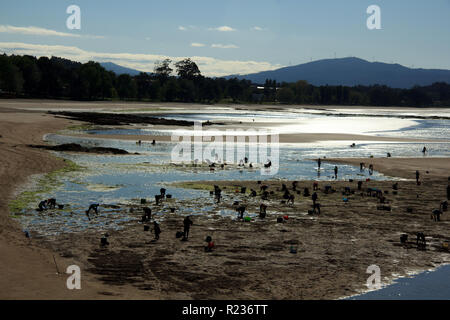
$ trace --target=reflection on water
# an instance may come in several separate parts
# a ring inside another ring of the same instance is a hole
[[[381,134],[380,131],[373,131],[378,135],[384,135],[388,134],[392,136],[404,138],[435,139],[443,139],[448,140],[450,136],[450,120],[416,120],[417,123],[411,126],[404,128],[396,130],[384,131]]]
[[[115,228],[131,219],[131,215],[108,208],[103,210],[99,218],[89,222],[84,212],[92,202],[107,205],[138,203],[141,198],[154,200],[154,195],[159,193],[159,188],[166,187],[176,200],[201,199],[210,195],[206,191],[167,187],[166,183],[185,181],[220,180],[264,180],[269,179],[314,180],[325,181],[334,179],[334,164],[323,162],[320,172],[317,171],[317,163],[313,159],[331,157],[368,157],[372,155],[376,157],[385,156],[387,150],[395,156],[411,156],[420,154],[421,144],[407,143],[403,144],[371,143],[358,145],[354,148],[350,148],[348,143],[339,142],[327,143],[312,143],[280,147],[280,164],[278,173],[274,176],[262,175],[259,168],[239,168],[235,166],[224,170],[217,168],[212,172],[207,168],[197,168],[170,165],[170,152],[175,144],[169,143],[158,143],[154,146],[148,143],[138,145],[133,141],[73,137],[53,134],[46,136],[47,141],[54,144],[69,143],[79,143],[83,145],[120,148],[136,154],[124,155],[103,155],[58,153],[61,156],[87,168],[82,173],[60,177],[63,186],[50,194],[41,194],[42,198],[55,197],[59,203],[66,204],[66,208],[49,216],[37,213],[33,211],[37,204],[32,203],[22,218],[23,224],[30,230],[36,230],[45,234],[56,234],[60,232],[79,231],[88,228]],[[361,172],[357,166],[339,165],[339,180],[358,179],[391,179],[375,171],[371,176],[366,169]],[[426,144],[432,156],[448,155],[448,144],[437,144]],[[248,157],[248,148],[240,146],[245,152]]]

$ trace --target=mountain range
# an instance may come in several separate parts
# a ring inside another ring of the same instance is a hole
[[[301,80],[305,80],[309,83],[317,86],[324,85],[343,85],[347,86],[380,84],[395,88],[410,88],[416,85],[422,86],[431,84],[435,82],[445,82],[450,83],[450,70],[434,69],[410,68],[397,64],[391,64],[379,62],[370,62],[359,58],[351,57],[346,58],[330,59],[319,60],[294,66],[284,67],[279,69],[244,75],[231,75],[226,78],[231,78],[246,79],[258,84],[264,84],[266,79],[276,80],[278,82],[295,82]]]
[[[111,62],[100,62],[100,65],[104,68],[109,71],[112,71],[118,75],[124,74],[128,74],[132,76],[134,76],[138,75],[141,71],[121,66]]]
[[[258,84],[264,84],[267,78],[279,82],[295,82],[301,80],[305,80],[309,83],[316,86],[325,85],[343,85],[347,86],[366,85],[385,85],[394,88],[410,88],[416,85],[423,86],[430,85],[436,82],[445,82],[450,84],[450,70],[438,69],[409,68],[398,64],[394,64],[378,62],[371,62],[355,57],[346,57],[348,58],[325,59],[297,65],[285,67],[279,69],[244,75],[234,75],[226,76],[227,79],[231,78],[246,79]],[[101,65],[107,70],[112,71],[119,75],[122,74],[128,74],[132,76],[138,75],[141,71],[124,67],[111,62],[102,62]]]

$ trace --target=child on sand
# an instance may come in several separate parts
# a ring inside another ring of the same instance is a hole
[[[205,240],[208,243],[206,247],[204,247],[206,253],[207,252],[211,252],[214,248],[215,246],[213,241],[212,240],[211,236],[207,236]]]

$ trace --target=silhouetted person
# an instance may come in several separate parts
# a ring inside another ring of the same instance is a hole
[[[56,200],[55,198],[51,198],[47,200],[48,208],[50,209],[54,209],[56,206]]]
[[[319,157],[317,161],[318,167],[319,171],[320,170],[321,164],[321,160]]]
[[[41,211],[47,210],[47,200],[44,200],[40,202],[38,206],[38,210]]]
[[[417,237],[416,244],[418,249],[425,249],[426,245],[426,241],[425,236],[422,232],[418,232],[420,233],[417,233]]]
[[[154,221],[154,228],[155,240],[158,240],[159,238],[159,236],[161,232],[160,226],[157,221]]]
[[[440,205],[440,209],[443,213],[444,212],[448,210],[448,201],[441,201]]]
[[[89,215],[92,209],[94,211],[97,216],[98,214],[98,208],[99,204],[91,204],[88,209],[87,211],[86,209],[86,214],[89,220],[90,220],[90,216]]]
[[[304,197],[308,197],[310,194],[310,193],[308,188],[304,188],[303,195]]]
[[[316,192],[315,191],[312,195],[313,206],[314,205],[315,205],[318,198],[318,196]]]
[[[440,216],[442,213],[442,211],[437,209],[434,209],[432,212],[431,219],[432,219],[437,222],[438,221],[440,221]]]
[[[320,207],[320,203],[315,203],[313,206],[313,214],[315,214],[320,215],[321,213]]]
[[[245,206],[241,206],[236,209],[236,210],[238,213],[238,219],[243,219],[243,215],[246,209],[246,207]]]
[[[107,239],[109,235],[106,232],[103,237],[101,239],[100,243],[101,247],[104,247],[109,245],[109,243]]]
[[[221,197],[221,191],[222,191],[219,186],[215,185],[214,188],[215,199],[217,200],[217,203],[220,203]]]
[[[292,204],[292,205],[294,204],[295,196],[293,194],[289,194],[286,204]]]
[[[207,236],[205,240],[206,243],[207,241],[207,245],[205,248],[204,246],[205,252],[211,252],[214,248],[215,246],[211,236]]]
[[[151,144],[151,145],[155,145],[156,143],[156,141],[154,139]]]
[[[419,182],[420,174],[418,170],[416,170],[416,182],[418,186],[419,184]]]
[[[190,228],[193,223],[189,216],[187,216],[184,220],[183,222],[184,226],[184,234],[183,239],[186,240],[188,239]]]
[[[144,214],[142,217],[142,223],[147,222],[151,220],[151,215],[152,213],[150,208],[146,207],[143,208]]]
[[[337,179],[338,171],[338,167],[336,166],[335,165],[334,170],[335,179]]]
[[[422,152],[424,155],[427,151],[427,148],[424,146],[422,150]]]
[[[260,205],[260,210],[259,217],[263,219],[264,218],[266,217],[266,213],[267,205],[263,204]]]

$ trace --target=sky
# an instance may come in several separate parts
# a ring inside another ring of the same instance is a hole
[[[232,74],[245,74],[323,59],[354,56],[370,61],[396,63],[415,68],[450,69],[450,0],[435,0],[431,1],[405,0],[231,0],[130,0],[126,1],[84,0],[1,0],[0,5],[0,53],[15,54],[28,54],[36,56],[58,56],[82,62],[92,60],[102,62],[108,61],[143,71],[152,72],[155,61],[169,58],[175,61],[189,57],[197,63],[204,76],[222,76]],[[70,5],[78,5],[81,13],[81,29],[67,29],[66,22],[70,15],[66,11]],[[381,29],[368,29],[366,22],[370,15],[366,9],[371,5],[377,5],[380,9]]]

